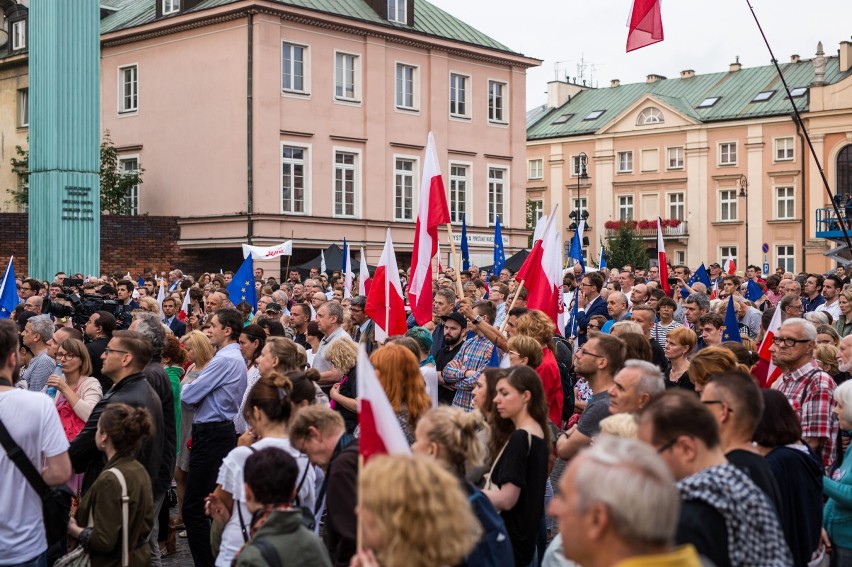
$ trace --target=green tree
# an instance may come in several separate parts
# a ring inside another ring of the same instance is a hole
[[[616,268],[629,264],[637,268],[649,268],[648,249],[644,241],[637,233],[635,228],[625,223],[621,223],[615,234],[606,238],[605,247],[605,256],[608,266]]]
[[[117,215],[125,215],[130,213],[130,205],[127,198],[130,193],[131,188],[142,184],[143,168],[128,172],[124,171],[120,168],[119,155],[107,129],[100,147],[100,204],[101,212]],[[16,156],[11,159],[12,168],[15,173],[23,176],[23,182],[19,188],[6,190],[12,197],[13,202],[20,205],[28,203],[29,174],[28,165],[28,150],[16,145]]]

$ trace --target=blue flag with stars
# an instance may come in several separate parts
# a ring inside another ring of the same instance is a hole
[[[600,251],[599,266],[599,270],[603,271],[607,269],[607,265],[605,256],[604,251],[604,247],[601,247]]]
[[[694,271],[693,275],[689,279],[687,284],[691,287],[695,283],[703,283],[709,291],[711,284],[711,280],[703,262],[699,268]],[[689,296],[689,291],[685,289],[681,289],[681,296],[685,299]]]
[[[13,263],[13,256],[10,260],[3,279],[2,284],[0,284],[0,319],[7,319],[11,317],[19,301],[17,293],[16,280]]]
[[[739,330],[739,323],[734,306],[734,298],[729,299],[724,323],[725,327],[722,340],[725,341],[733,341],[742,343],[742,341]]]
[[[754,302],[760,299],[764,294],[763,290],[758,283],[751,279],[749,279],[745,296],[747,300]]]
[[[469,251],[467,235],[466,222],[466,213],[462,215],[461,245],[462,270],[468,270],[470,266],[469,257]]]
[[[235,306],[243,301],[248,302],[254,310],[257,306],[257,297],[254,279],[254,273],[252,256],[250,253],[235,274],[231,282],[227,288],[230,300]]]
[[[585,264],[583,259],[582,250],[582,245],[581,226],[578,226],[572,238],[569,251],[569,257],[577,261],[581,265],[582,273],[586,272]]]
[[[505,253],[502,238],[502,234],[499,215],[496,219],[494,238],[494,248],[492,273],[498,276],[505,266]]]

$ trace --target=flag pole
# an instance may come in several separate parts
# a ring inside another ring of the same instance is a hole
[[[289,255],[287,260],[286,275],[281,278],[282,283],[285,279],[289,277],[289,272],[290,262],[292,255],[292,244],[291,246],[291,254]],[[295,230],[291,229],[291,243],[292,243],[294,235],[294,231]]]
[[[449,241],[453,258],[456,265],[456,286],[459,299],[465,298],[460,278],[461,270],[460,271],[461,264],[458,260],[458,258],[454,241],[453,231],[451,222],[446,224],[449,236]]]
[[[363,541],[362,514],[359,513],[355,515],[357,520],[356,527],[356,553],[362,549]],[[358,473],[357,478],[360,479],[364,466],[364,457],[359,451],[358,460]],[[357,489],[357,504],[358,510],[362,510],[362,490]]]
[[[508,319],[508,314],[515,306],[518,298],[520,294],[524,287],[525,280],[521,280],[521,281],[515,291],[512,302],[506,312],[507,314],[502,323],[499,330],[501,334],[503,334],[507,325]]]

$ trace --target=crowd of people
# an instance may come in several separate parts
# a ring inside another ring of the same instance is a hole
[[[562,294],[566,313],[573,312],[564,329],[543,312],[527,305],[527,292],[507,268],[494,275],[476,268],[435,274],[432,320],[421,324],[409,316],[407,332],[379,344],[362,295],[352,295],[342,274],[290,271],[279,281],[255,269],[257,305],[231,301],[227,288],[233,273],[190,275],[176,269],[162,276],[165,298],[157,301],[158,276],[81,278],[60,273],[49,283],[26,277],[16,281],[20,302],[10,320],[0,320],[0,422],[49,486],[64,485],[74,496],[66,535],[48,538],[39,495],[7,450],[0,454],[0,566],[44,566],[85,553],[93,565],[158,565],[185,536],[195,566],[445,566],[468,565],[564,566],[655,565],[775,566],[852,565],[852,459],[848,452],[852,412],[852,287],[841,266],[832,275],[776,273],[765,278],[753,265],[743,274],[728,274],[710,264],[710,287],[695,280],[686,266],[670,266],[671,279],[661,283],[658,267],[585,271],[578,265],[565,270]],[[358,346],[363,346],[413,455],[376,456],[359,465]],[[779,311],[781,327],[768,329]]]

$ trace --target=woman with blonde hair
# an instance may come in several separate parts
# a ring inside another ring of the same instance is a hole
[[[507,352],[511,366],[526,365],[534,369],[538,368],[542,361],[543,357],[543,349],[539,342],[532,337],[525,335],[515,335],[509,339],[507,344],[508,348]]]
[[[750,369],[744,365],[740,364],[735,355],[730,349],[720,346],[711,346],[703,349],[696,354],[690,362],[689,373],[691,381],[694,383],[696,392],[701,393],[709,381],[710,376],[728,372],[739,369],[749,375]]]
[[[331,400],[330,407],[340,413],[344,420],[347,433],[353,433],[358,424],[357,389],[357,369],[358,345],[353,341],[343,340],[333,342],[326,347],[325,354],[326,360],[336,369],[340,371],[343,376],[340,381],[333,385],[329,393]]]
[[[422,415],[432,407],[431,399],[426,390],[425,383],[419,369],[419,364],[414,354],[406,347],[396,344],[387,344],[373,353],[370,359],[379,380],[389,400],[409,444],[413,443],[415,430],[417,422]]]
[[[300,372],[304,371],[307,365],[307,356],[304,348],[288,338],[277,336],[266,337],[266,342],[257,360],[257,366],[261,377],[269,376],[274,373],[285,374],[296,371]],[[328,406],[329,402],[328,396],[324,393],[314,381],[315,396],[317,404]],[[306,375],[318,379],[317,374],[311,373]]]
[[[362,470],[359,480],[359,514],[363,531],[363,545],[351,562],[352,567],[432,567],[459,564],[474,549],[483,531],[456,477],[434,460],[420,456],[382,456],[373,458]]]
[[[601,434],[607,434],[628,439],[637,439],[638,433],[638,425],[636,415],[631,413],[618,413],[604,418],[600,423],[600,430]]]
[[[814,359],[820,369],[827,373],[834,379],[839,373],[839,367],[838,358],[839,349],[831,345],[816,345],[814,352]]]
[[[147,296],[139,299],[139,305],[141,310],[160,315],[161,313],[160,309],[160,305],[154,297]]]
[[[852,333],[852,289],[844,289],[839,294],[838,303],[839,301],[840,315],[833,325],[841,339]]]

